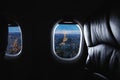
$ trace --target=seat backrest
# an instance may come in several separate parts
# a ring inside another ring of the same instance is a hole
[[[86,65],[88,69],[89,70],[93,72],[96,72],[101,74],[109,78],[109,79],[120,80],[120,13],[119,15],[120,11],[120,10],[113,8],[115,9],[111,10],[109,16],[108,14],[94,19],[92,19],[86,23],[84,25],[84,35],[85,39],[88,49],[88,56],[86,61]]]

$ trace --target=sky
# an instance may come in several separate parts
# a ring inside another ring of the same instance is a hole
[[[57,34],[64,34],[62,33],[66,32],[66,34],[80,34],[80,30],[77,25],[73,24],[68,25],[70,24],[59,24],[56,29],[55,32]]]
[[[18,26],[14,27],[10,26],[12,27],[8,27],[10,33],[11,32],[20,32],[20,31]]]

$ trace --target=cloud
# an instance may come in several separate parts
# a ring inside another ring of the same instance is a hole
[[[9,32],[20,32],[18,25],[17,27],[7,27],[9,28]]]
[[[80,34],[80,31],[78,30],[58,30],[54,32],[56,33],[54,34],[64,34],[62,33],[71,34]]]

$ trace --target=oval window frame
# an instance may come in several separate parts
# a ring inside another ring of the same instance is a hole
[[[22,30],[21,27],[19,23],[17,23],[16,21],[9,19],[10,20],[10,22],[13,22],[14,24],[16,24],[19,29],[20,32],[20,39],[21,39],[21,48],[20,51],[17,54],[15,53],[15,54],[9,54],[9,53],[6,53],[7,50],[8,44],[7,44],[6,51],[5,51],[5,59],[13,59],[19,57],[21,54],[23,49],[23,34],[22,34]],[[11,23],[8,23],[8,36],[9,36],[9,27],[10,27]],[[8,43],[9,43],[9,40],[8,40]],[[8,38],[9,39],[9,38]]]
[[[74,62],[78,60],[82,57],[83,53],[84,43],[84,39],[83,28],[81,24],[80,25],[79,21],[75,20],[75,19],[71,21],[72,23],[72,21],[76,23],[80,31],[80,39],[79,50],[77,54],[77,55],[72,58],[68,59],[70,58],[63,58],[57,55],[56,51],[55,53],[55,47],[54,49],[55,44],[54,41],[55,43],[54,39],[54,35],[52,34],[55,34],[55,30],[57,26],[58,26],[61,21],[63,21],[63,19],[62,19],[58,21],[53,25],[51,33],[51,46],[52,54],[56,60],[63,62],[71,62],[69,63]],[[67,22],[69,22],[68,20]]]

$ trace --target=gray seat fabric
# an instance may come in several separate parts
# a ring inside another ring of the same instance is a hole
[[[111,10],[111,11],[109,15],[105,15],[101,17],[96,18],[95,20],[93,19],[84,24],[84,35],[86,44],[88,48],[88,56],[86,62],[86,66],[88,69],[89,70],[94,73],[95,72],[99,73],[107,77],[109,78],[107,79],[113,80],[111,79],[116,80],[120,80],[120,16],[119,12],[120,13],[118,9],[115,9]]]

